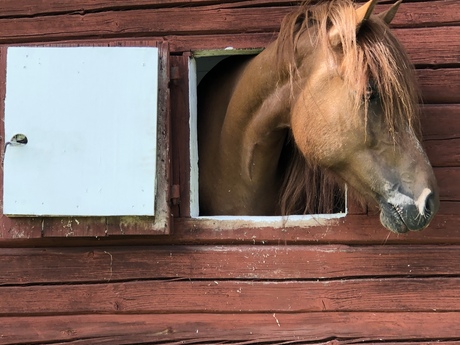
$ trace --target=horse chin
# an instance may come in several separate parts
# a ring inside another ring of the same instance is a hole
[[[397,212],[396,208],[392,205],[388,203],[380,203],[380,210],[381,208],[380,217],[380,221],[383,226],[389,230],[393,232],[398,234],[407,233],[409,229],[399,213]]]
[[[379,202],[381,211],[380,216],[381,224],[391,231],[399,234],[408,232],[409,231],[418,231],[422,230],[428,226],[433,214],[431,211],[427,210],[425,215],[420,215],[415,205],[397,206],[387,202]]]

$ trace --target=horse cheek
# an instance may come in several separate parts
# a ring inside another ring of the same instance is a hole
[[[291,127],[294,140],[297,146],[302,153],[304,157],[310,160],[314,159],[318,150],[318,144],[316,138],[315,132],[318,130],[317,125],[313,122],[308,121],[309,115],[311,115],[306,112],[302,111],[298,111],[295,107],[291,119]]]

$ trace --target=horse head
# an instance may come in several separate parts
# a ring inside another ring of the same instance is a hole
[[[310,12],[292,17],[282,25],[296,27],[297,36],[293,38],[296,54],[294,60],[296,78],[293,87],[300,89],[294,95],[290,124],[295,142],[304,157],[337,175],[360,194],[373,199],[380,205],[380,222],[392,232],[402,233],[412,230],[420,230],[428,226],[439,207],[439,197],[437,183],[431,166],[420,142],[417,107],[419,99],[412,65],[398,42],[390,32],[388,25],[396,13],[399,2],[380,15],[372,15],[376,1],[372,0],[357,9],[345,10],[326,4],[328,15],[326,20],[318,13]],[[301,24],[300,18],[309,24]],[[303,25],[304,30],[298,28]]]

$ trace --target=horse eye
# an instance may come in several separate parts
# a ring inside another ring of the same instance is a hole
[[[376,88],[373,83],[369,83],[366,88],[365,94],[364,96],[367,101],[374,101],[379,98],[378,92]]]

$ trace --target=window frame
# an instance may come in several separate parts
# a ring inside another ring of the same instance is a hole
[[[2,83],[0,90],[0,97],[5,98],[6,86],[6,51],[9,46],[37,46],[64,47],[87,46],[131,47],[135,46],[144,47],[157,47],[159,52],[157,128],[157,150],[155,208],[155,216],[120,216],[98,217],[44,217],[40,216],[24,217],[6,217],[1,209],[0,218],[0,238],[31,238],[54,237],[101,237],[121,235],[167,235],[171,233],[171,218],[170,197],[171,189],[170,185],[171,169],[170,163],[171,159],[170,128],[170,94],[169,86],[170,76],[170,51],[168,43],[156,40],[92,40],[90,41],[73,41],[68,43],[24,44],[4,45],[0,46],[0,79]],[[3,146],[5,141],[4,126],[0,126],[0,135],[3,140]],[[1,183],[0,192],[3,196],[3,168],[0,174]],[[4,117],[5,112],[4,103],[1,101],[0,112]]]
[[[211,227],[217,227],[223,230],[230,230],[241,226],[255,228],[292,228],[330,225],[344,219],[350,214],[349,207],[349,199],[347,191],[345,189],[345,208],[344,212],[329,214],[317,214],[282,216],[199,216],[198,173],[197,125],[196,121],[197,115],[197,72],[195,60],[203,57],[212,56],[229,56],[243,54],[255,54],[261,52],[263,49],[211,49],[209,50],[199,50],[189,54],[185,54],[188,59],[187,75],[188,83],[187,87],[189,96],[187,101],[188,105],[189,121],[188,126],[189,130],[188,143],[189,154],[188,169],[190,173],[188,177],[188,185],[189,191],[186,198],[181,199],[181,203],[187,203],[189,212],[185,214],[181,213],[180,217],[187,218],[187,223],[204,228]],[[355,205],[350,205],[353,209]]]

